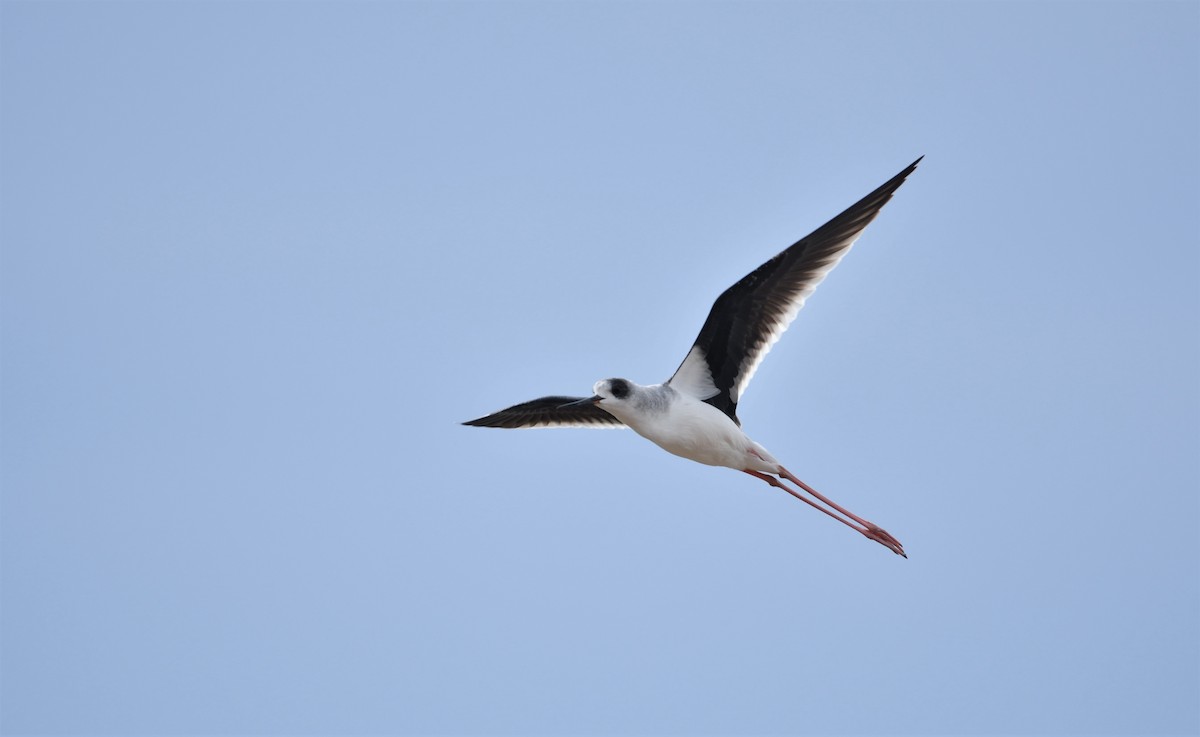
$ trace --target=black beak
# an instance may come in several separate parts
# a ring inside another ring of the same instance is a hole
[[[594,404],[600,401],[602,397],[598,395],[592,395],[594,396],[563,404],[558,407],[563,408],[583,405],[588,404]]]

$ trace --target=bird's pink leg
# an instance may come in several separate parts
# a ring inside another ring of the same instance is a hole
[[[748,469],[743,469],[744,472],[762,480],[775,487],[783,490],[817,510],[822,512],[864,534],[867,534],[865,529],[839,516],[833,512],[817,504],[781,482],[778,479],[771,475]]]
[[[789,487],[773,476],[749,469],[743,469],[744,472],[762,480],[775,487],[785,491],[801,501],[846,525],[868,538],[883,545],[899,555],[907,557],[901,544],[888,533],[877,526],[847,512],[839,506],[833,504],[806,485],[794,478],[790,473],[786,473],[786,477],[799,485],[822,501],[847,515],[861,524],[860,526],[819,505],[815,502],[805,497],[799,492]]]
[[[837,511],[857,522],[868,530],[892,543],[897,547],[901,547],[899,541],[877,525],[847,510],[821,494],[790,473],[787,469],[780,465],[779,469],[780,475],[796,484],[822,502]]]

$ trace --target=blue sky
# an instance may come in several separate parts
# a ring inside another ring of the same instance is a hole
[[[1200,7],[1195,3],[90,3],[0,4],[0,475],[0,730],[7,734],[1195,734],[1200,731],[1200,288]],[[899,537],[911,556],[904,561],[748,476],[674,458],[629,432],[480,430],[457,423],[544,393],[585,395],[600,377],[665,380],[688,349],[713,299],[729,284],[921,156],[927,157],[763,363],[738,408],[746,429],[801,478]]]

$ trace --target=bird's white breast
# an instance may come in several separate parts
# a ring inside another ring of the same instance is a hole
[[[748,450],[758,447],[727,415],[709,404],[682,393],[668,389],[672,395],[665,408],[660,412],[640,413],[633,417],[620,417],[636,432],[673,454],[708,465],[724,466],[740,470],[748,467]]]

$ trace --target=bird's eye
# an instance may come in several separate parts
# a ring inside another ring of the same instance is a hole
[[[610,382],[610,389],[613,395],[617,399],[624,399],[630,394],[630,388],[628,382],[622,379],[615,379]]]

